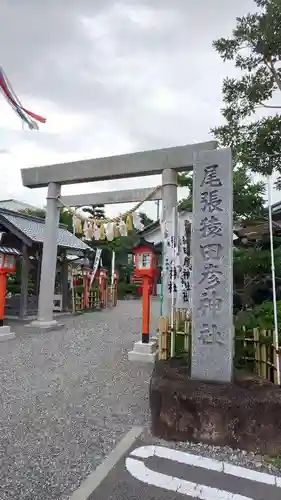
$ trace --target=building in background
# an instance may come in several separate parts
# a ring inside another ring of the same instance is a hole
[[[25,202],[13,199],[6,199],[4,200],[0,200],[0,208],[3,209],[10,210],[15,212],[32,211],[38,211],[42,210],[42,207],[36,207]]]

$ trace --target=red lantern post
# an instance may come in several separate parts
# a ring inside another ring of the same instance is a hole
[[[89,307],[89,272],[87,269],[83,269],[83,305],[84,309],[88,309]]]
[[[135,277],[142,277],[142,343],[147,344],[149,343],[150,337],[149,330],[150,332],[150,298],[152,289],[151,285],[155,274],[156,264],[156,257],[151,245],[147,244],[138,246],[134,251],[135,255]]]
[[[4,338],[13,338],[14,334],[10,333],[9,327],[4,327],[5,307],[6,300],[6,296],[7,278],[8,274],[15,273],[16,269],[16,256],[20,256],[20,252],[16,249],[11,248],[7,247],[0,247],[0,329],[8,328],[9,332],[0,333],[0,336]]]
[[[100,269],[98,275],[99,284],[100,300],[101,308],[105,308],[107,305],[107,273],[105,269]]]

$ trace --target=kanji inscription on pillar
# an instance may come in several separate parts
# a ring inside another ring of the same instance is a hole
[[[194,159],[193,198],[193,214],[191,242],[192,272],[192,351],[191,376],[196,379],[223,382],[230,382],[232,378],[233,366],[233,293],[232,261],[233,241],[232,219],[233,215],[232,161],[230,148],[203,152],[197,154]]]

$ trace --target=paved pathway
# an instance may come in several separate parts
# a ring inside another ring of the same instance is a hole
[[[0,405],[1,409],[0,432],[0,500],[64,500],[101,461],[132,426],[144,424],[148,419],[148,384],[152,365],[138,366],[127,361],[127,351],[131,349],[134,341],[140,339],[141,306],[139,301],[121,301],[116,309],[65,318],[65,330],[35,334],[25,333],[21,326],[17,327],[18,338],[0,344]],[[152,301],[153,322],[159,314],[159,302]]]
[[[87,480],[73,495],[71,500],[164,500],[196,499],[205,500],[280,500],[281,494],[281,477],[259,472],[248,468],[239,467],[230,463],[215,460],[192,454],[184,450],[169,448],[168,444],[161,446],[154,444],[151,439],[147,441],[140,429],[135,428],[131,430],[108,458]]]

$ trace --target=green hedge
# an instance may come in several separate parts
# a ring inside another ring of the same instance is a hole
[[[16,283],[9,283],[8,281],[7,286],[7,292],[12,294],[13,295],[17,295],[21,294],[21,285]],[[35,293],[35,288],[34,284],[30,283],[28,286],[28,293],[31,293],[29,294]]]
[[[137,285],[130,283],[119,282],[118,285],[118,298],[121,299],[125,298],[127,296],[137,296]]]
[[[84,289],[84,288],[83,284],[79,284],[81,285],[78,285],[74,287],[75,293],[81,295],[83,293]]]
[[[253,360],[255,356],[255,342],[244,342],[243,339],[252,338],[254,329],[258,329],[259,335],[259,340],[260,344],[264,344],[271,345],[274,341],[273,335],[274,333],[274,316],[273,301],[267,301],[241,314],[235,322],[235,365],[238,367],[245,367],[253,371],[255,364]],[[281,340],[281,301],[277,301],[277,312],[279,336],[279,343]],[[267,335],[263,334],[266,330]]]
[[[243,326],[247,330],[251,330],[254,328],[258,328],[261,330],[274,330],[274,310],[272,301],[265,301],[261,305],[255,306],[252,310],[246,311],[239,316],[235,323],[236,331],[239,332]],[[279,330],[279,335],[281,335],[281,301],[277,301],[277,315]]]

